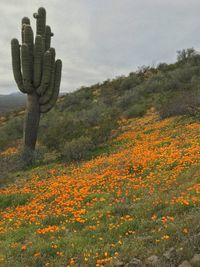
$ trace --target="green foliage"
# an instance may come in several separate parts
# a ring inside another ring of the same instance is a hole
[[[128,119],[129,118],[138,117],[143,116],[146,112],[147,108],[146,103],[138,103],[134,104],[135,105],[129,107],[129,109],[128,109],[124,112],[123,113],[124,117]]]
[[[161,117],[162,118],[168,117],[176,115],[181,115],[188,114],[193,115],[198,111],[195,107],[200,104],[200,91],[198,90],[186,90],[186,89],[169,95],[172,97],[166,99],[160,98],[159,101],[159,105],[157,106]]]
[[[73,139],[72,141],[68,142],[65,143],[62,149],[62,155],[63,159],[67,161],[80,160],[88,156],[89,151],[92,149],[92,144],[91,139],[87,137],[81,136],[81,137],[77,139]]]
[[[16,144],[16,140],[20,138],[21,138],[23,129],[23,119],[20,117],[16,117],[9,119],[4,125],[0,126],[0,151],[2,151],[7,148],[9,144],[10,145],[15,142],[15,146]]]
[[[185,49],[177,51],[177,62],[180,63],[188,63],[192,65],[195,65],[200,64],[200,55],[196,52],[194,48],[187,48],[189,49]]]
[[[18,194],[2,195],[0,197],[0,209],[6,209],[8,207],[15,207],[20,205],[24,205],[32,196],[32,194],[28,193],[24,193],[26,194]]]

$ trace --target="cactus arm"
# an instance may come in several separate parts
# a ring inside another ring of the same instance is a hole
[[[24,30],[24,43],[26,43],[28,45],[29,49],[29,50],[33,57],[33,50],[34,46],[33,41],[33,33],[32,29],[30,25],[25,25]]]
[[[22,75],[21,70],[20,51],[20,47],[19,43],[17,39],[12,39],[11,42],[11,47],[12,61],[12,65],[14,76],[14,78],[20,91],[23,93],[26,93],[26,91],[23,85]]]
[[[36,17],[36,33],[37,35],[41,35],[43,40],[43,53],[45,50],[45,37],[46,21],[46,10],[42,7],[41,7],[38,9],[38,13],[34,13],[33,16],[35,19]]]
[[[50,83],[45,93],[40,97],[39,102],[40,104],[44,104],[48,102],[50,100],[53,93],[54,88],[55,76],[55,50],[54,48],[50,48],[49,50],[51,54],[51,70],[50,79]]]
[[[54,35],[51,31],[50,25],[49,27],[47,24],[45,34],[45,49],[46,51],[50,48],[51,44],[51,37]]]
[[[43,50],[42,37],[39,35],[37,35],[35,39],[34,54],[34,65],[33,69],[34,69],[33,73],[34,77],[33,76],[34,87],[39,87],[41,81],[42,71],[42,66]]]
[[[25,25],[30,25],[30,21],[28,17],[24,17],[23,19],[22,17],[22,22],[21,33],[22,43],[24,43],[24,29]]]
[[[31,71],[30,60],[30,56],[29,52],[28,45],[24,43],[21,47],[21,54],[22,66],[23,80],[24,88],[26,88],[26,92],[29,93],[31,93],[33,90],[31,82]]]
[[[30,19],[27,17],[23,17],[22,20],[22,25],[25,24],[30,25]]]
[[[42,78],[40,86],[37,89],[37,94],[39,95],[43,95],[47,89],[49,85],[50,81],[51,67],[52,56],[50,52],[51,51],[46,51],[44,55],[43,62]]]
[[[36,26],[36,31],[37,35],[39,35],[44,36],[45,34],[46,17],[46,13],[45,9],[41,7],[41,8],[38,9],[38,13],[34,13],[33,15],[35,19],[36,18],[37,19]]]
[[[33,31],[30,25],[25,25],[24,30],[24,43],[26,43],[28,47],[29,52],[30,64],[31,79],[31,83],[33,79],[33,68],[34,54],[34,50],[33,35]]]
[[[40,105],[40,111],[41,113],[45,113],[49,111],[55,104],[57,100],[59,94],[60,86],[61,77],[62,67],[62,61],[59,59],[57,59],[55,65],[55,85],[53,93],[51,99],[46,104],[42,105]]]

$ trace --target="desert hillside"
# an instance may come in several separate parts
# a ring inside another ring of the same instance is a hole
[[[0,95],[0,115],[2,115],[8,112],[13,111],[17,109],[19,109],[25,106],[26,100],[26,96],[20,93],[12,93],[14,94],[4,95]]]
[[[200,153],[199,96],[200,66],[198,54],[195,53],[172,64],[160,64],[156,67],[143,67],[127,76],[121,76],[89,87],[85,87],[59,98],[56,106],[46,115],[42,116],[34,161],[28,166],[24,165],[20,157],[22,142],[24,108],[1,115],[0,126],[0,234],[0,256],[1,266],[29,267],[36,266],[127,266],[179,266],[184,261],[191,266],[199,266],[200,236],[199,215],[200,197]]]
[[[1,189],[1,221],[0,225],[2,262],[6,262],[7,266],[116,266],[116,262],[129,262],[135,257],[144,262],[148,256],[159,255],[160,266],[170,266],[170,260],[178,263],[182,260],[190,259],[198,248],[192,238],[199,235],[200,174],[199,135],[199,124],[190,118],[179,116],[172,118],[160,120],[155,112],[151,109],[144,117],[140,118],[118,121],[119,127],[107,145],[104,153],[97,157],[79,164],[53,164],[18,173],[18,177],[13,184]],[[172,247],[176,247],[178,256],[174,258],[167,259],[161,256]]]

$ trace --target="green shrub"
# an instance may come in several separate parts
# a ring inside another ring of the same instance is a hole
[[[144,103],[137,103],[139,104],[134,104],[134,105],[129,107],[126,111],[123,112],[123,116],[128,119],[129,118],[138,117],[142,116],[146,113],[147,107]]]
[[[129,106],[131,106],[135,104],[136,103],[137,103],[140,93],[139,92],[140,88],[139,87],[135,87],[128,91],[123,94],[123,96],[121,96],[118,100],[116,104],[117,104],[117,108],[118,107],[123,111]]]
[[[23,119],[20,117],[14,117],[7,121],[7,123],[1,127],[0,128],[0,151],[2,151],[9,146],[18,139],[22,137],[23,127]]]
[[[0,184],[6,181],[7,177],[9,172],[16,171],[17,171],[21,170],[24,166],[24,164],[22,160],[21,159],[19,154],[12,154],[14,155],[4,156],[0,155]]]
[[[89,155],[89,151],[91,150],[93,146],[92,145],[91,139],[87,137],[81,136],[81,137],[77,139],[73,139],[72,141],[66,142],[65,143],[62,150],[62,156],[64,160],[69,161],[74,161],[80,160],[85,158]]]
[[[195,89],[197,90],[183,90],[172,94],[167,98],[162,98],[162,96],[158,102],[157,107],[161,118],[164,118],[172,116],[189,114],[190,115],[194,115],[191,113],[196,110],[195,107],[200,104],[200,90]]]

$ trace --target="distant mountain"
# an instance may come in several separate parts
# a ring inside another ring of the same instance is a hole
[[[5,95],[0,95],[0,115],[7,112],[17,109],[21,107],[25,106],[26,99],[26,95],[25,95],[21,93],[11,93],[13,94]]]
[[[26,94],[23,94],[19,92],[15,92],[8,95],[1,95],[0,93],[0,115],[4,114],[4,113],[12,111],[25,106],[26,102]],[[66,94],[67,93],[60,93],[60,96],[62,96]]]

